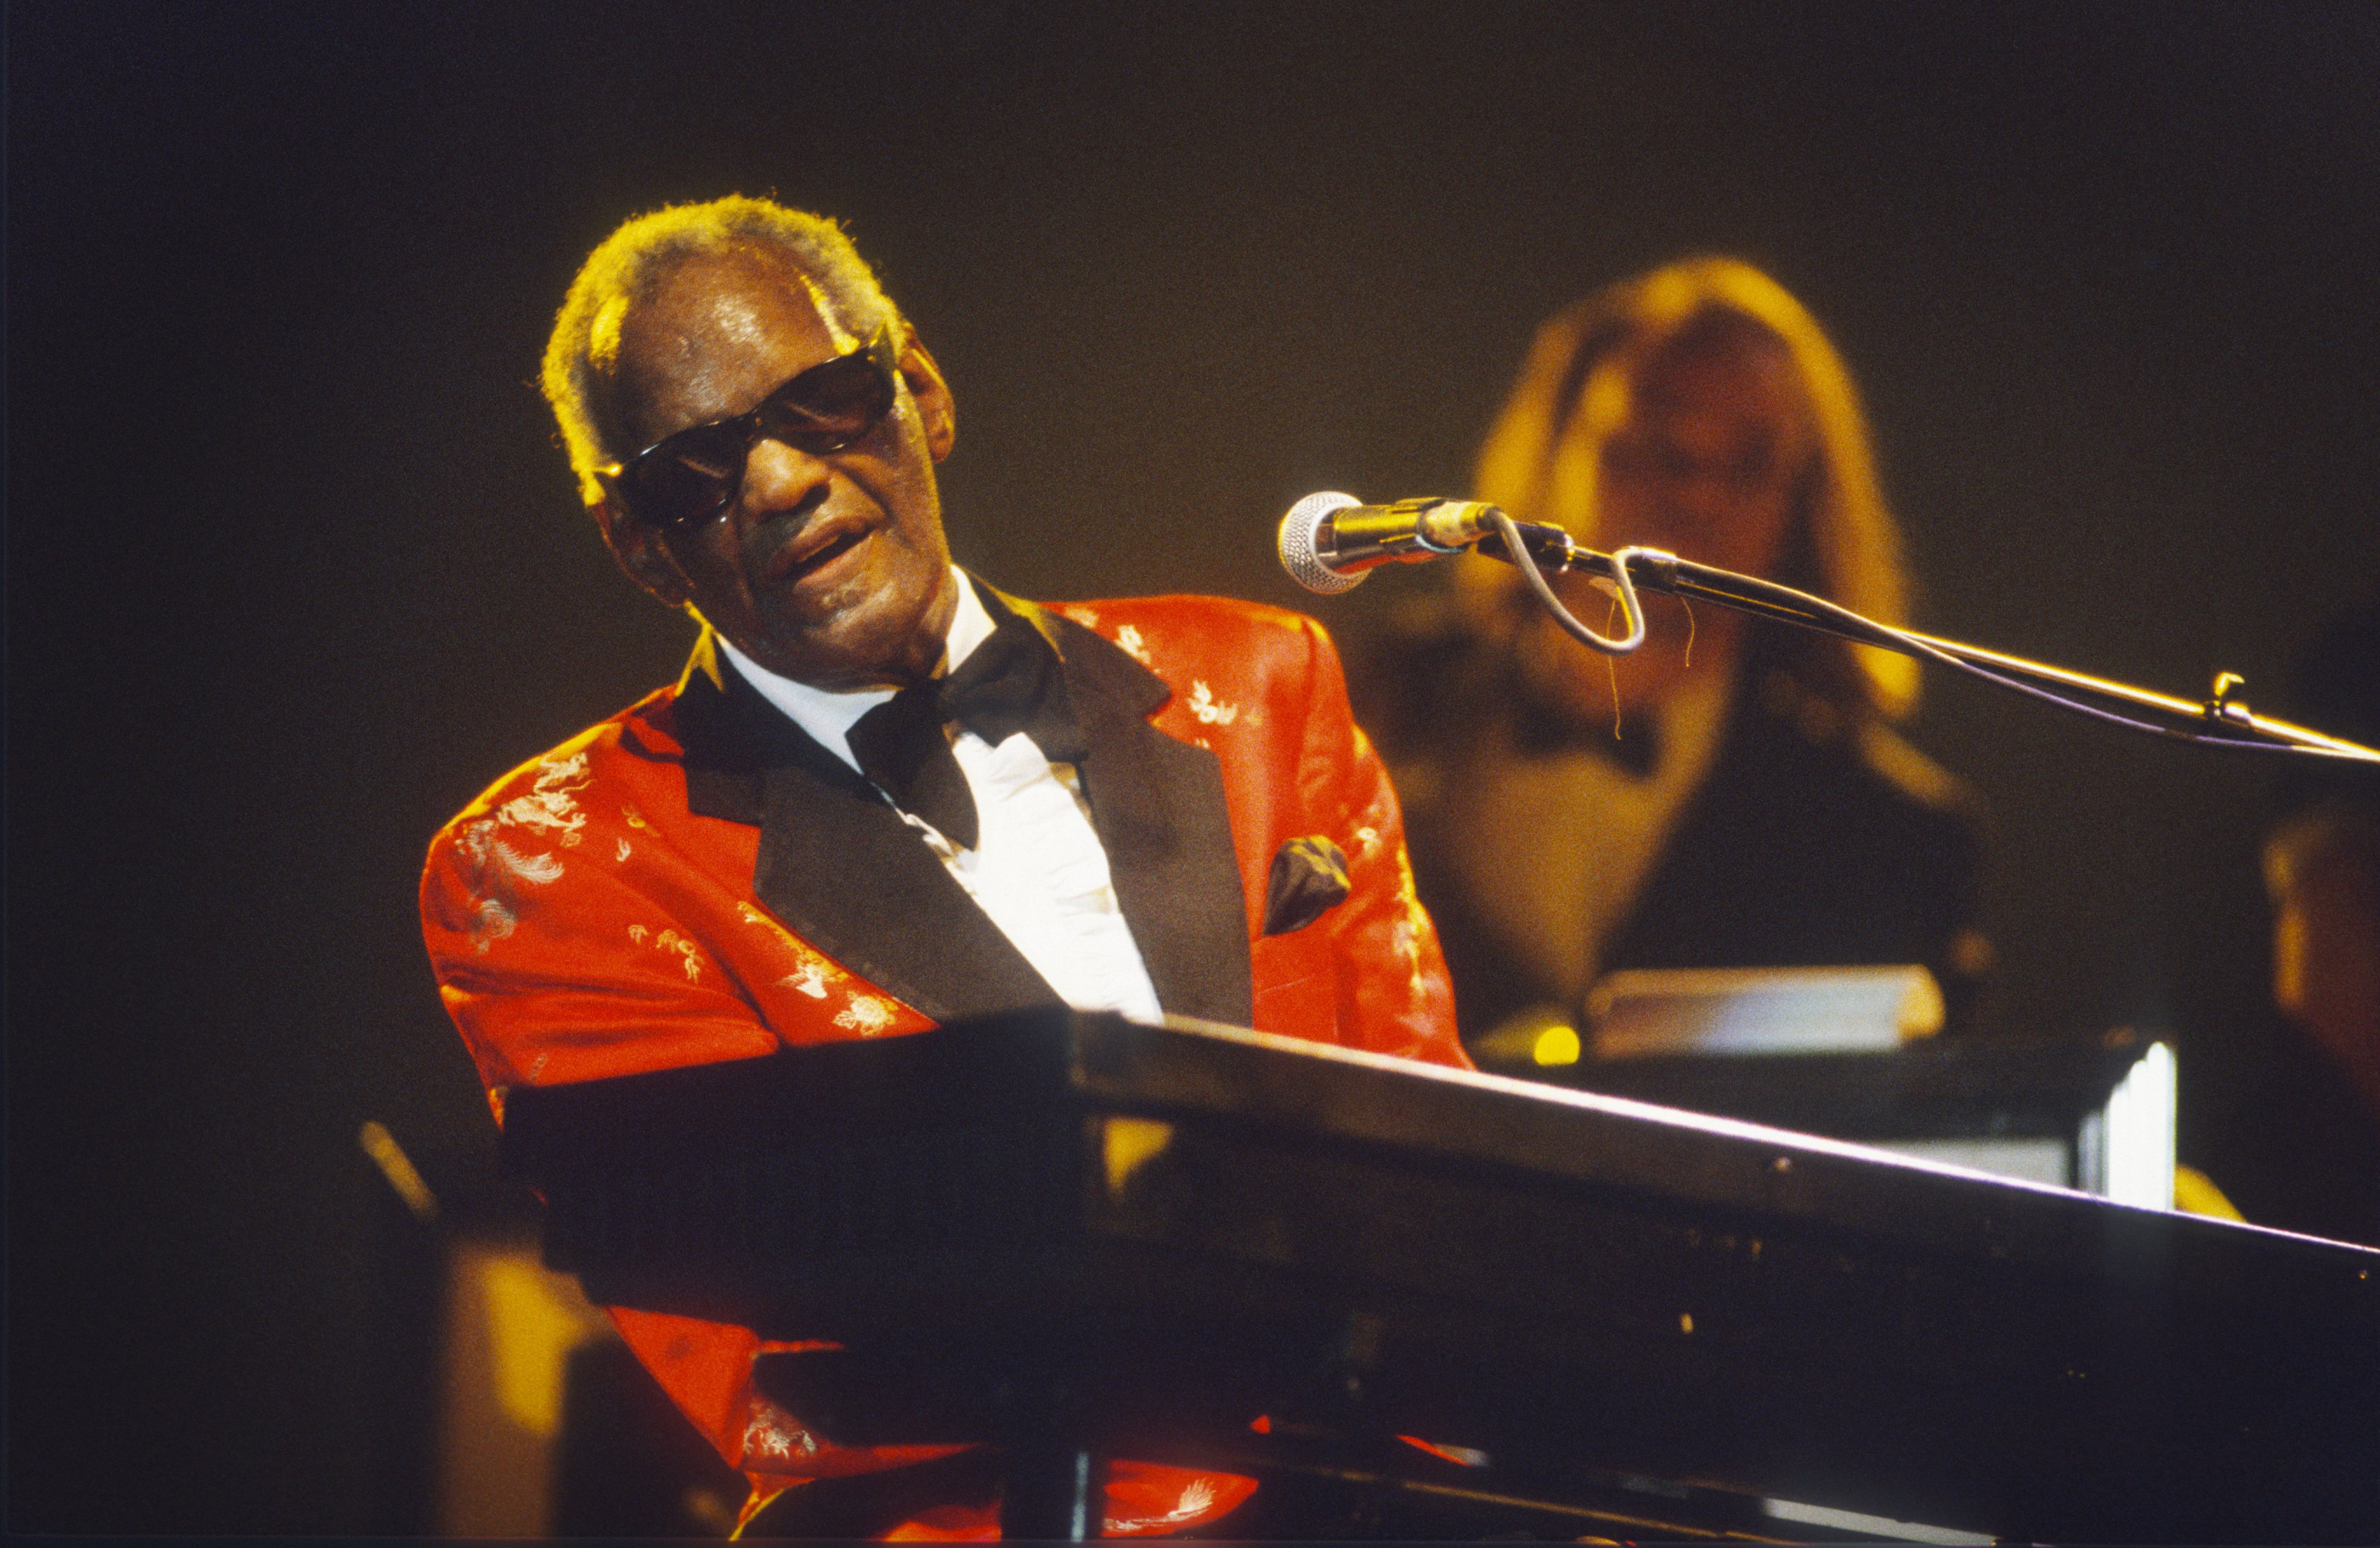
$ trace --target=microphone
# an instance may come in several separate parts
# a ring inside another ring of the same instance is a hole
[[[1291,508],[1279,527],[1278,550],[1285,570],[1305,589],[1326,595],[1352,590],[1370,570],[1385,563],[1423,562],[1456,554],[1486,541],[1486,551],[1503,558],[1501,538],[1493,523],[1500,511],[1488,503],[1422,496],[1388,505],[1366,505],[1348,494],[1326,490],[1307,496]],[[1515,523],[1532,554],[1558,570],[1567,567],[1572,551],[1567,536],[1559,527]]]

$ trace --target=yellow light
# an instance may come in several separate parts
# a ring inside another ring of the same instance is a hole
[[[2186,1166],[2177,1166],[2174,1174],[2174,1206],[2180,1211],[2244,1223],[2244,1217],[2213,1181],[2203,1172]]]
[[[506,1415],[532,1434],[545,1439],[556,1433],[561,1418],[565,1369],[569,1353],[595,1331],[590,1317],[565,1290],[569,1284],[524,1255],[519,1259],[492,1255],[480,1265],[497,1395]]]
[[[368,1120],[359,1127],[358,1143],[416,1217],[426,1224],[436,1221],[439,1207],[434,1195],[387,1128],[376,1120]]]
[[[1568,1025],[1555,1025],[1547,1028],[1538,1034],[1532,1047],[1532,1058],[1536,1064],[1545,1067],[1572,1065],[1579,1061],[1582,1050],[1581,1040],[1575,1029]]]
[[[1169,1146],[1173,1134],[1172,1125],[1159,1121],[1123,1117],[1111,1117],[1104,1119],[1102,1135],[1105,1169],[1111,1194],[1121,1195],[1133,1173]]]

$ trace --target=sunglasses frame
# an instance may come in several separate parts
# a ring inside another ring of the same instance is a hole
[[[898,351],[892,321],[887,318],[859,347],[805,369],[773,389],[751,411],[675,431],[625,459],[595,470],[602,485],[640,522],[658,530],[683,529],[711,520],[728,509],[741,490],[752,445],[761,439],[778,439],[813,457],[842,452],[874,432],[898,407]],[[732,478],[722,479],[722,492],[709,507],[672,516],[653,516],[641,508],[633,487],[637,470],[655,458],[667,455],[670,445],[685,437],[722,429],[740,431],[745,444]],[[884,411],[848,434],[771,430],[762,424],[772,407],[807,380],[856,360],[870,365],[884,393]]]

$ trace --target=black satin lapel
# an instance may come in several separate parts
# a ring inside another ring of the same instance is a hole
[[[1180,743],[1150,726],[1146,718],[1172,695],[1167,684],[1111,642],[1061,616],[1002,598],[1037,624],[1059,649],[1088,751],[1081,768],[1085,789],[1123,913],[1165,1011],[1245,1026],[1252,1021],[1252,983],[1246,911],[1219,761],[1211,752]]]
[[[765,807],[753,887],[759,900],[798,934],[857,974],[938,1022],[1060,1002],[1054,991],[944,868],[913,828],[863,780],[828,782],[802,764],[784,764],[766,771]]]
[[[714,636],[705,629],[680,680],[673,705],[674,726],[683,749],[689,810],[698,815],[759,826],[763,813],[763,770],[771,763],[802,755],[795,741],[810,742],[733,671],[717,650]]]
[[[685,750],[689,809],[700,814],[760,828],[754,894],[795,933],[890,995],[939,1022],[1058,1002],[1057,996],[873,786],[807,734],[720,659],[707,633],[681,683],[675,704],[676,729]]]

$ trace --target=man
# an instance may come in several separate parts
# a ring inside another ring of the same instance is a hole
[[[425,934],[444,997],[502,1118],[506,1090],[760,1056],[784,1046],[908,1033],[969,1015],[1058,1001],[1148,1019],[1170,1012],[1462,1066],[1440,952],[1411,885],[1398,809],[1381,767],[1350,718],[1337,657],[1318,625],[1286,612],[1209,599],[1171,598],[1043,609],[1002,596],[951,566],[933,469],[954,443],[954,404],[937,365],[836,226],[764,201],[731,198],[631,221],[591,255],[559,317],[543,375],[585,495],[618,562],[645,590],[705,624],[683,678],[498,781],[434,841],[422,889]],[[623,1336],[685,1412],[755,1484],[753,1508],[792,1482],[877,1473],[944,1452],[832,1447],[754,1391],[751,1361],[769,1348],[748,1329],[615,1308]],[[1174,1530],[1224,1515],[1250,1492],[1248,1481],[1116,1461],[1107,1478],[1111,1530]],[[957,1484],[914,1513],[918,1530],[974,1532],[997,1521],[992,1502]]]

